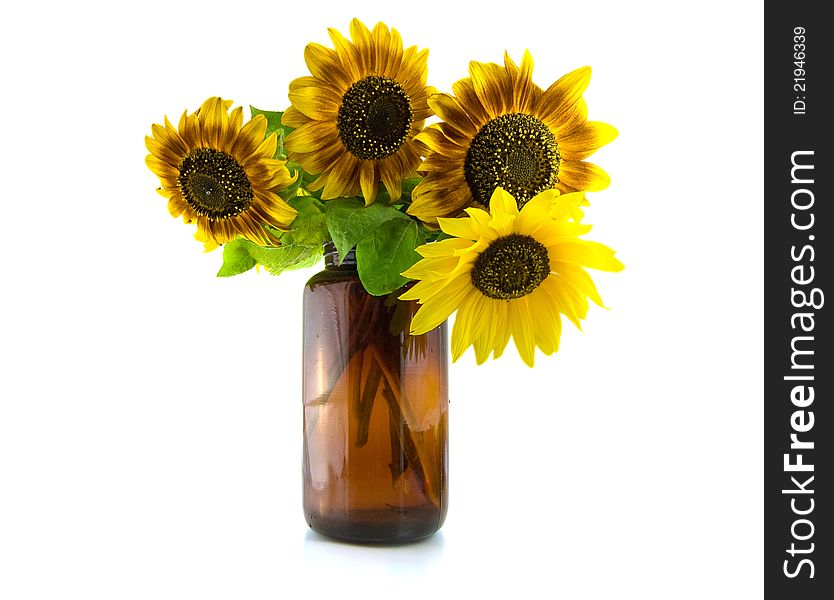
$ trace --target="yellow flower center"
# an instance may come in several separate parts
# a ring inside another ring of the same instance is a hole
[[[521,207],[534,196],[542,191],[553,188],[558,182],[560,156],[555,136],[545,124],[533,116],[519,113],[510,113],[498,117],[486,123],[472,140],[464,164],[464,175],[474,200],[485,206],[489,206],[489,199],[496,188],[501,187],[513,195]]]
[[[368,160],[381,160],[396,153],[405,141],[409,132],[413,118],[413,112],[409,96],[400,84],[390,78],[378,76],[368,76],[352,85],[344,95],[339,109],[337,124],[341,140],[345,147],[358,158]]]
[[[180,162],[178,182],[186,201],[198,215],[203,216],[215,221],[234,217],[249,208],[253,198],[252,187],[243,169],[232,156],[211,148],[193,148]]]
[[[516,234],[496,238],[476,259],[471,272],[472,285],[487,297],[500,300],[512,300],[528,295],[540,285],[550,274],[550,263],[547,248],[532,236]]]

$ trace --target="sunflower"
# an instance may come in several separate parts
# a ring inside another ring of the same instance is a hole
[[[562,313],[579,328],[588,310],[588,298],[602,307],[602,301],[585,267],[617,272],[624,267],[614,256],[614,251],[602,244],[578,239],[591,229],[576,218],[584,201],[584,192],[560,194],[558,190],[547,190],[533,197],[519,211],[516,199],[499,187],[490,198],[490,213],[477,208],[466,208],[467,218],[438,218],[440,230],[453,237],[421,246],[416,251],[424,258],[402,275],[419,281],[400,298],[404,300],[417,300],[421,305],[412,322],[411,333],[417,336],[436,327],[457,310],[452,335],[452,360],[457,360],[470,345],[474,345],[477,363],[482,364],[492,351],[498,359],[512,336],[523,360],[532,368],[537,345],[547,355],[558,351]]]
[[[415,138],[426,158],[420,170],[424,178],[413,191],[409,213],[428,223],[435,223],[437,218],[458,216],[466,206],[487,207],[494,190],[500,186],[514,196],[521,206],[541,191],[555,188],[564,193],[579,191],[600,191],[609,185],[609,177],[602,169],[583,160],[617,136],[617,130],[606,123],[587,121],[587,108],[582,96],[590,80],[591,68],[584,67],[567,74],[543,91],[531,81],[533,62],[530,52],[525,52],[520,69],[505,53],[505,65],[470,62],[470,77],[453,84],[454,95],[436,94],[430,98],[429,105],[443,121],[428,127]]]
[[[158,191],[169,200],[168,207],[171,215],[197,225],[196,237],[210,249],[241,236],[261,245],[275,244],[276,240],[265,231],[264,224],[277,229],[286,229],[297,213],[275,193],[294,181],[285,166],[285,162],[274,159],[278,139],[274,133],[265,138],[267,122],[263,115],[258,115],[242,126],[242,108],[236,108],[229,113],[232,102],[218,97],[211,97],[193,115],[184,112],[176,129],[165,117],[164,125],[152,124],[153,137],[145,136],[146,147],[151,154],[146,157],[146,164],[160,178],[161,186]]]
[[[425,120],[431,113],[426,99],[436,90],[426,86],[428,51],[411,47],[404,49],[399,33],[380,22],[371,31],[356,18],[350,24],[351,42],[334,29],[328,30],[336,50],[313,43],[307,45],[304,55],[312,76],[301,77],[290,84],[289,98],[292,105],[283,115],[282,124],[296,128],[285,140],[289,159],[298,162],[308,173],[320,175],[308,188],[321,191],[324,200],[361,194],[368,205],[376,200],[379,180],[383,183],[392,202],[400,199],[403,179],[415,176],[421,157],[413,138],[422,128]]]

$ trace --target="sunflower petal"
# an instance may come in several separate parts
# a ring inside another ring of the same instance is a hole
[[[149,152],[157,158],[175,168],[177,168],[182,160],[183,155],[176,152],[173,148],[154,138],[149,136],[145,136],[145,145]]]
[[[427,77],[427,67],[428,49],[417,50],[416,47],[410,47],[404,50],[402,63],[398,72],[394,79],[400,83],[410,95],[425,86]]]
[[[564,112],[540,116],[541,120],[556,134],[557,140],[564,136],[569,135],[577,129],[583,126],[587,121],[588,114],[587,105],[583,98],[581,99],[568,110]]]
[[[370,161],[361,161],[359,168],[359,180],[366,207],[374,202],[377,194],[377,180],[374,162]]]
[[[451,339],[452,362],[457,361],[471,344],[473,340],[472,329],[475,319],[473,312],[476,304],[477,298],[480,294],[474,293],[470,293],[464,299],[459,306],[455,316]]]
[[[346,91],[353,82],[342,67],[337,54],[335,51],[319,44],[314,43],[310,43],[305,47],[304,54],[304,58],[308,68],[314,77],[322,81],[331,83]]]
[[[531,235],[544,223],[546,223],[552,219],[551,214],[552,209],[559,194],[558,190],[547,190],[538,194],[528,201],[522,208],[516,221],[516,232],[525,235]]]
[[[338,57],[342,67],[349,76],[350,81],[357,81],[360,77],[362,63],[360,54],[357,48],[339,32],[333,28],[329,28],[328,33],[334,45],[336,53]]]
[[[532,324],[532,320],[526,296],[512,301],[509,309],[509,313],[513,339],[520,356],[529,367],[534,367],[535,342]]]
[[[229,114],[228,121],[219,149],[226,153],[230,153],[239,132],[242,126],[243,120],[243,107],[237,107]]]
[[[517,216],[519,213],[517,202],[514,197],[503,189],[499,187],[493,193],[490,199],[490,212],[494,217]]]
[[[505,70],[494,64],[471,61],[469,67],[470,76],[476,95],[491,118],[507,113],[507,103],[512,104],[512,88],[508,83],[508,77]]]
[[[378,48],[376,68],[381,75],[390,77],[396,74],[402,62],[403,47],[401,38],[396,30],[390,30],[384,23],[380,22],[375,25],[371,35],[373,41],[373,45]]]
[[[576,263],[583,266],[603,271],[616,272],[623,270],[625,266],[614,256],[615,251],[601,243],[584,240],[575,240],[558,243],[554,248],[559,260]]]
[[[203,140],[210,148],[219,149],[221,146],[221,142],[225,136],[225,130],[228,125],[228,114],[224,106],[223,100],[218,97],[213,97],[206,100],[200,108],[200,120],[203,133]]]
[[[155,124],[151,127],[154,138],[156,139],[176,153],[183,155],[187,154],[190,147],[189,143],[184,139],[182,135],[170,122],[166,116],[164,119],[164,125]]]
[[[357,65],[365,72],[372,72],[377,66],[376,48],[372,41],[371,33],[365,25],[359,19],[355,18],[351,20],[350,29],[350,35],[362,61]]]
[[[551,275],[546,278],[537,289],[546,294],[549,298],[549,302],[562,314],[564,314],[581,332],[581,322],[582,316],[576,307],[572,299],[560,286],[558,276]]]
[[[466,296],[473,291],[470,282],[469,274],[464,274],[449,282],[441,294],[436,294],[424,302],[413,317],[411,325],[411,335],[420,335],[433,329],[448,318],[457,308]]]
[[[178,170],[167,162],[160,159],[153,155],[147,155],[145,160],[146,164],[151,171],[159,177],[176,178],[179,174]]]
[[[260,114],[254,117],[244,125],[238,134],[237,139],[232,146],[231,154],[242,159],[246,158],[256,151],[264,139],[266,133],[267,125],[266,117]]]
[[[171,197],[168,203],[168,210],[170,215],[175,218],[181,216],[186,209],[187,205],[184,199],[181,195],[176,195]]]
[[[284,112],[281,121],[282,124],[292,128],[296,128],[310,121],[309,119],[294,107],[290,105]]]
[[[436,219],[441,230],[448,235],[475,241],[478,239],[478,234],[473,230],[472,226],[473,222],[471,217],[455,218],[441,218]]]
[[[504,56],[504,62],[505,68],[510,78],[514,79],[518,76],[519,70],[518,66],[516,64],[512,59],[507,51],[505,49]]]
[[[479,239],[485,242],[489,242],[495,239],[500,234],[492,224],[492,219],[487,211],[482,208],[474,207],[465,209],[466,214],[472,219],[471,225],[473,232],[477,235]]]
[[[320,120],[335,120],[337,115],[341,98],[328,88],[314,85],[289,90],[288,96],[293,106],[299,111],[311,119]]]
[[[559,147],[562,158],[568,161],[576,161],[585,159],[599,149],[614,140],[618,134],[617,129],[605,123],[592,121],[586,123],[569,134],[559,138]]]
[[[405,169],[401,164],[399,169],[392,162],[397,157],[393,157],[381,162],[380,173],[381,179],[388,193],[391,203],[395,203],[401,198],[402,192],[402,174]]]
[[[527,297],[532,314],[537,316],[534,336],[536,345],[545,355],[550,355],[558,350],[561,333],[561,318],[557,307],[551,300],[549,295],[539,288]]]
[[[449,238],[422,245],[416,248],[416,252],[424,258],[438,258],[448,256],[454,256],[456,251],[464,249],[472,246],[472,242],[461,238]]]
[[[477,365],[483,364],[489,356],[492,351],[492,341],[494,338],[495,329],[498,325],[498,315],[494,307],[494,301],[484,297],[484,311],[482,320],[485,325],[480,331],[479,335],[475,337],[474,344]]]
[[[514,80],[514,87],[513,91],[514,103],[514,109],[520,112],[527,113],[531,110],[535,98],[534,89],[535,87],[532,81],[533,60],[529,50],[525,50],[521,63],[521,68]]]
[[[453,84],[453,91],[455,98],[464,111],[468,114],[470,118],[476,126],[482,126],[490,120],[490,116],[477,94],[471,79],[467,78],[458,81]]]
[[[277,134],[273,132],[263,140],[251,155],[247,157],[242,161],[242,165],[246,167],[256,162],[263,167],[268,167],[269,162],[273,159],[277,150]]]
[[[403,300],[414,300],[422,303],[441,291],[448,284],[448,279],[443,278],[435,280],[426,279],[419,281],[411,286],[408,290],[399,296],[398,299]]]
[[[289,134],[285,139],[285,145],[288,151],[296,153],[309,153],[321,151],[323,147],[337,140],[338,132],[333,122],[329,121],[311,121],[301,125]]]
[[[448,278],[457,271],[460,266],[461,259],[453,255],[448,255],[444,256],[422,259],[402,273],[403,276],[414,279],[429,279]]]
[[[341,156],[345,154],[345,150],[340,141],[337,135],[332,136],[334,137],[320,139],[322,144],[316,151],[305,153],[301,153],[295,149],[288,141],[286,147],[288,152],[293,159],[297,162],[309,173],[316,175],[324,172],[333,167],[335,163]]]
[[[418,143],[422,149],[430,152],[449,153],[455,151],[458,153],[465,153],[465,149],[456,145],[453,141],[446,137],[438,125],[436,124],[426,128],[414,137],[414,141]]]
[[[440,177],[430,172],[412,191],[412,202],[406,212],[426,223],[436,223],[439,217],[458,216],[469,202],[468,189],[462,176],[448,176]]]
[[[322,194],[322,199],[331,199],[352,196],[360,188],[359,183],[359,160],[350,153],[342,153],[336,160],[328,173],[321,175],[324,179],[324,186]]]
[[[493,306],[497,316],[494,328],[494,337],[490,344],[493,350],[493,358],[496,359],[501,356],[508,343],[511,336],[511,325],[509,317],[510,309],[510,303],[505,301],[494,301]]]
[[[559,175],[561,182],[575,189],[589,191],[600,191],[606,189],[610,183],[610,178],[604,170],[594,164],[583,161],[563,161],[560,167]]]
[[[571,193],[564,193],[555,198],[551,211],[551,217],[556,220],[565,219],[569,218],[578,207],[588,204],[584,192],[573,192]]]
[[[437,116],[441,118],[448,125],[456,129],[460,132],[469,137],[473,137],[477,132],[477,128],[469,116],[461,107],[453,97],[442,93],[432,95],[427,102]]]
[[[559,275],[567,283],[573,286],[581,293],[587,296],[599,306],[604,308],[604,305],[593,280],[584,268],[576,264],[557,260],[551,260],[551,266],[552,270]]]
[[[505,236],[511,234],[518,214],[518,206],[514,197],[503,189],[499,187],[493,193],[490,199],[489,210],[492,217],[490,225],[497,232],[499,236]]]
[[[591,68],[586,66],[575,70],[565,75],[550,86],[542,95],[542,106],[539,113],[541,120],[552,120],[556,122],[564,122],[562,116],[568,113],[581,98],[588,86],[591,75]]]

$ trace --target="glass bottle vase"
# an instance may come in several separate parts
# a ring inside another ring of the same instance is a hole
[[[304,420],[303,472],[303,499],[306,521],[313,530],[326,536],[354,542],[406,542],[430,536],[442,526],[447,510],[448,431],[448,344],[445,323],[422,336],[409,336],[410,320],[417,308],[415,303],[396,300],[401,291],[384,297],[367,294],[359,279],[352,251],[340,264],[332,243],[325,246],[325,269],[308,280],[304,291],[303,398]]]

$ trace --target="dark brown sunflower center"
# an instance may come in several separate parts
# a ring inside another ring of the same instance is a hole
[[[472,285],[486,296],[493,299],[506,300],[516,299],[528,295],[546,279],[550,272],[550,264],[547,248],[531,236],[514,234],[495,239],[475,260],[471,273]]]
[[[490,197],[497,187],[501,187],[515,197],[520,207],[541,191],[553,188],[558,181],[560,156],[555,136],[545,124],[531,115],[512,113],[497,117],[484,125],[471,142],[464,164],[464,175],[474,199],[484,206],[488,206]]]
[[[360,159],[373,160],[381,160],[396,153],[405,141],[410,129],[413,117],[413,112],[409,96],[400,84],[390,78],[378,76],[368,76],[352,85],[344,95],[339,109],[337,124],[342,143],[349,151]]]
[[[194,148],[185,156],[180,164],[178,181],[186,201],[197,214],[215,221],[233,217],[248,209],[253,199],[252,187],[243,169],[232,156],[212,148]]]

